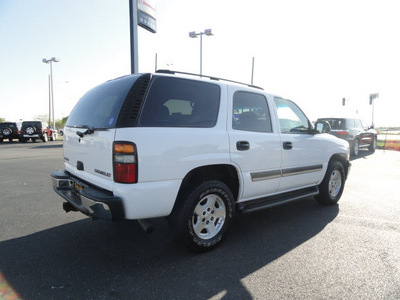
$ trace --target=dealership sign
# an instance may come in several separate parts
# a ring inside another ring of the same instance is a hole
[[[144,28],[153,33],[156,33],[156,0],[137,0],[138,16],[138,25]]]

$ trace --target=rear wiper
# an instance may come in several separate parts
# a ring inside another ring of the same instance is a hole
[[[84,132],[78,131],[76,133],[79,137],[83,138],[85,135],[89,134],[93,134],[94,132],[94,127],[90,128],[87,128]]]
[[[76,133],[79,137],[83,138],[85,135],[92,134],[96,131],[105,131],[108,129],[106,128],[99,128],[82,126],[83,128],[87,128],[86,129],[84,132],[78,131]]]

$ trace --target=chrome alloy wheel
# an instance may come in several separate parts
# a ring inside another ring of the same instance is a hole
[[[329,195],[333,198],[334,198],[340,193],[342,185],[342,176],[339,170],[335,169],[331,174],[329,180],[329,185],[328,189],[329,191]]]
[[[202,198],[197,204],[193,213],[192,220],[192,225],[196,235],[203,239],[211,239],[217,235],[223,227],[225,222],[226,214],[226,208],[224,203],[222,199],[217,195],[213,194],[209,194]]]

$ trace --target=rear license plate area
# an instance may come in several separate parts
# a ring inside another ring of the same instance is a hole
[[[74,182],[73,187],[75,192],[79,194],[84,188],[85,187],[76,182]]]

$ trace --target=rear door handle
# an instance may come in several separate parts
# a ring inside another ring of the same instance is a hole
[[[241,151],[245,151],[250,149],[250,143],[247,141],[238,141],[236,144],[236,146],[237,150]]]
[[[292,142],[283,142],[283,149],[287,150],[291,150],[293,147],[293,146]]]

